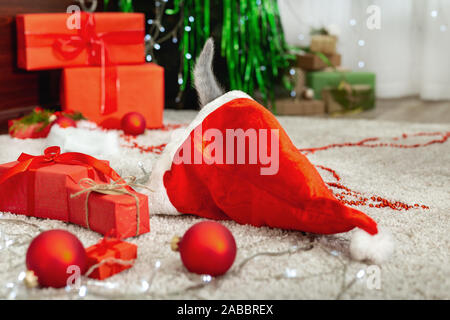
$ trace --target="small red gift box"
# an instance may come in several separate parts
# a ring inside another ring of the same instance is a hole
[[[18,67],[28,70],[36,70],[62,68],[72,66],[95,65],[101,65],[103,60],[105,64],[124,64],[141,63],[145,61],[145,47],[144,43],[145,27],[145,18],[143,13],[82,13],[71,14],[62,13],[28,14],[16,15],[17,33]]]
[[[102,280],[132,267],[134,261],[137,257],[137,246],[134,244],[116,239],[104,239],[96,244],[87,248],[86,250],[87,258],[87,270],[96,265],[98,266],[89,273],[88,277],[96,279]],[[116,259],[122,260],[120,262],[112,261]],[[119,263],[123,261],[125,263]],[[130,263],[126,263],[128,260]]]
[[[106,128],[121,129],[121,118],[127,113],[132,111],[141,113],[145,118],[147,128],[158,128],[162,126],[163,120],[164,98],[164,68],[152,63],[115,66],[117,72],[116,76],[121,85],[107,87],[102,81],[100,67],[89,67],[69,68],[63,69],[62,80],[61,104],[65,111],[79,111],[87,118]],[[111,112],[105,112],[104,107],[114,104],[113,108],[109,108]]]

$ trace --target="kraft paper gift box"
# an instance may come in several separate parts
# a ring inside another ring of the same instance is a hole
[[[136,65],[116,65],[119,84],[115,87],[111,87],[107,90],[102,82],[100,67],[89,67],[67,68],[63,70],[61,100],[63,109],[67,111],[79,111],[88,119],[95,122],[104,128],[121,129],[121,119],[127,113],[132,111],[141,113],[145,118],[147,128],[162,128],[164,103],[164,68],[152,63],[145,63]],[[105,102],[105,95],[107,99],[113,99],[116,106],[111,112],[102,112],[102,107]]]
[[[316,52],[320,52],[324,54],[336,54],[337,37],[333,35],[312,35],[311,37],[310,46],[310,50]]]
[[[116,239],[106,239],[101,240],[100,242],[86,249],[87,259],[87,270],[93,266],[101,264],[91,272],[88,277],[101,280],[105,279],[132,267],[134,261],[137,257],[137,246],[134,244]],[[128,261],[131,263],[128,264],[109,261],[102,263],[102,262],[108,259],[119,259],[123,261]]]
[[[325,114],[325,105],[323,101],[319,100],[304,100],[298,99],[286,98],[284,99],[278,99],[276,102],[276,114],[281,115],[304,115]]]
[[[324,69],[330,66],[324,62],[319,56],[313,53],[307,53],[305,54],[297,56],[297,66],[305,70],[309,71],[320,70]],[[341,55],[336,53],[337,54],[325,55],[328,60],[331,64],[331,66],[336,67],[341,65]]]
[[[338,114],[353,111],[359,111],[373,109],[375,106],[375,99],[374,92],[370,85],[351,85],[347,90],[336,88],[324,88],[322,92],[323,101],[324,101],[327,113]]]
[[[65,13],[40,13],[22,14],[16,16],[17,34],[17,55],[19,67],[28,70],[38,70],[62,68],[72,66],[102,65],[102,57],[106,64],[128,64],[143,63],[145,59],[145,46],[144,42],[145,30],[145,16],[141,13],[96,13],[92,14],[82,12],[77,16]],[[74,19],[79,19],[77,26]]]

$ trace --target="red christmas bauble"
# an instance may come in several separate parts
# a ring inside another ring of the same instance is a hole
[[[178,243],[178,249],[180,253],[182,262],[189,271],[199,274],[207,274],[213,276],[221,275],[227,272],[232,265],[235,259],[237,249],[235,240],[232,234],[226,227],[219,223],[211,221],[205,221],[196,224],[187,230]]]
[[[73,271],[68,273],[68,266],[78,266],[81,276],[86,270],[86,262],[87,258],[85,249],[80,241],[76,236],[69,232],[64,230],[52,230],[43,232],[32,241],[28,248],[26,256],[26,263],[27,269],[33,271],[41,286],[48,287],[60,288],[67,285],[67,279],[74,274]]]
[[[76,121],[68,117],[60,116],[62,117],[58,117],[54,122],[54,124],[58,124],[61,128],[73,127],[77,127]]]
[[[143,115],[137,112],[130,112],[126,114],[122,117],[121,123],[121,127],[125,134],[134,135],[139,135],[145,132],[146,126],[146,121]]]

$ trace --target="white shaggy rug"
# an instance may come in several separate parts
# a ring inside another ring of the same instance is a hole
[[[378,267],[353,261],[348,256],[348,240],[353,232],[332,236],[313,236],[296,232],[239,225],[233,222],[224,222],[236,238],[238,253],[232,269],[224,276],[212,280],[188,273],[182,265],[178,253],[170,251],[170,240],[176,234],[181,235],[192,225],[202,219],[191,216],[151,216],[151,232],[129,241],[138,245],[138,259],[133,267],[104,281],[83,280],[83,285],[79,290],[33,289],[28,291],[18,279],[25,268],[25,253],[30,240],[41,231],[60,227],[76,234],[86,247],[101,239],[101,235],[78,226],[50,220],[43,220],[5,213],[0,216],[0,298],[26,299],[31,298],[72,298],[205,299],[421,299],[450,299],[450,141],[419,146],[433,140],[439,140],[450,131],[450,125],[401,123],[360,120],[326,119],[294,117],[279,117],[280,121],[298,148],[318,147],[348,142],[356,142],[369,137],[380,137],[374,143],[419,144],[418,148],[396,148],[385,146],[371,148],[359,146],[349,147],[334,147],[307,155],[313,164],[334,170],[341,178],[339,183],[369,199],[373,196],[418,207],[401,211],[388,207],[370,207],[368,203],[356,207],[375,219],[381,227],[390,230],[396,242],[396,251],[390,262]],[[158,154],[141,152],[137,149],[122,147],[120,156],[108,156],[113,168],[123,175],[142,175],[137,162],[142,161],[145,168],[150,169]],[[15,160],[21,152],[40,154],[45,146],[46,140],[17,140],[3,134],[0,138],[0,159],[1,163]],[[153,130],[135,140],[140,146],[154,146],[167,142],[171,131]],[[196,115],[194,111],[169,111],[165,111],[165,123],[187,123]],[[319,169],[326,182],[336,182],[330,171]],[[409,136],[420,132],[431,133],[436,135]],[[348,200],[357,200],[348,195]]]

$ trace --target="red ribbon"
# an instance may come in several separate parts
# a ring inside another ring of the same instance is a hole
[[[22,153],[17,160],[20,162],[0,175],[0,185],[12,177],[20,173],[27,172],[31,172],[31,181],[28,182],[28,210],[32,216],[34,213],[34,174],[37,169],[55,164],[79,165],[86,166],[92,175],[92,170],[96,170],[97,172],[101,173],[115,181],[121,178],[108,164],[91,156],[82,153],[74,152],[60,153],[60,147],[56,146],[45,148],[43,155],[33,156],[28,154]]]
[[[116,231],[113,227],[96,245],[96,250],[100,255],[104,255],[108,249],[113,249],[114,245],[118,244],[118,243],[122,242],[121,238],[113,236],[116,232]],[[115,252],[115,257],[118,258],[120,257],[120,252]]]
[[[81,27],[78,31],[78,34],[59,34],[55,33],[43,34],[39,34],[27,33],[27,47],[34,47],[47,46],[51,43],[54,51],[64,60],[70,60],[75,58],[86,49],[88,56],[88,65],[101,66],[101,104],[100,111],[103,116],[117,111],[118,88],[119,90],[117,66],[111,60],[108,50],[108,45],[115,44],[125,45],[134,44],[138,44],[142,42],[144,33],[143,29],[139,30],[113,31],[100,33],[96,32],[96,24],[94,14],[90,13],[82,12],[80,17],[81,21]]]

